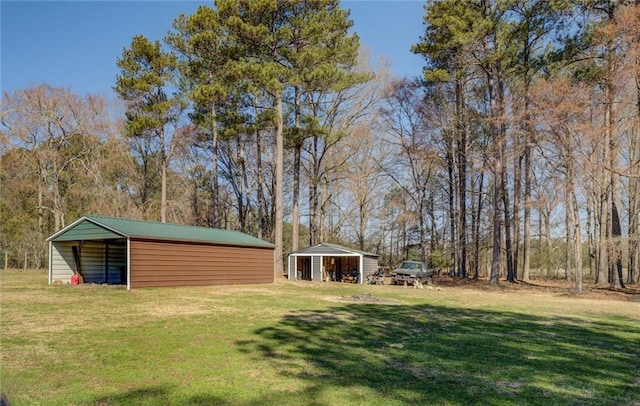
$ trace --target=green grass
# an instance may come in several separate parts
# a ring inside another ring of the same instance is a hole
[[[0,389],[13,405],[217,405],[399,405],[412,404],[467,405],[640,405],[640,303],[628,301],[602,300],[528,292],[509,293],[499,289],[476,290],[451,288],[413,290],[400,287],[282,282],[272,285],[126,290],[102,287],[47,286],[44,273],[8,271],[0,273],[1,314],[0,347],[2,356]],[[372,303],[342,300],[365,292],[385,301]]]

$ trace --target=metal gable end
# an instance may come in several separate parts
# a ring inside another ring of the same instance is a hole
[[[83,217],[49,237],[46,241],[69,241],[92,240],[119,239],[128,237],[127,235],[98,223],[87,217],[83,215]]]

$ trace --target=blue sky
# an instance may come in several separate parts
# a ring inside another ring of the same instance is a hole
[[[212,1],[40,1],[12,1],[2,0],[0,4],[1,32],[1,92],[25,88],[31,84],[46,82],[55,86],[69,87],[79,93],[98,93],[111,95],[117,72],[116,59],[129,44],[134,35],[141,34],[153,40],[161,40],[171,27],[173,19],[181,13],[191,14],[202,4],[212,5]],[[423,64],[422,58],[409,52],[410,45],[418,41],[423,29],[422,21],[424,1],[378,0],[342,0],[341,7],[351,9],[351,17],[354,21],[354,29],[361,38],[361,44],[370,47],[374,57],[383,55],[391,61],[395,75],[400,76],[420,76]]]

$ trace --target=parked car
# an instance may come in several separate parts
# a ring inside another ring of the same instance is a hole
[[[400,266],[392,271],[391,276],[391,284],[395,285],[402,284],[413,285],[417,282],[421,283],[427,281],[434,273],[433,269],[426,268],[424,262],[412,261],[404,261]]]

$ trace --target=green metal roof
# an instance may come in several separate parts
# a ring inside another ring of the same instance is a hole
[[[273,244],[241,232],[236,231],[156,222],[89,215],[85,215],[77,221],[48,238],[49,241],[87,240],[121,238],[134,238],[173,241],[185,241],[245,246],[264,247],[273,248]]]

